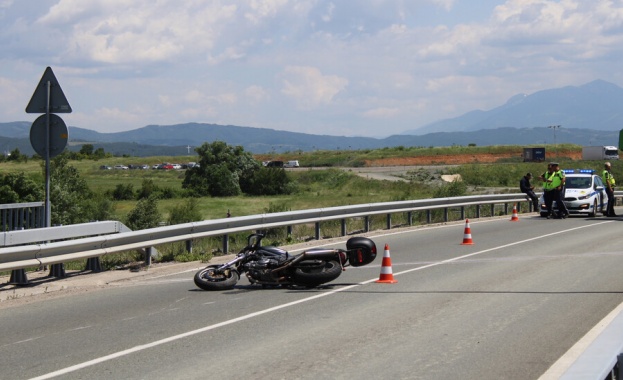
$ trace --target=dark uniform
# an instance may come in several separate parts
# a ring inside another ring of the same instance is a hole
[[[554,198],[552,190],[552,178],[554,174],[552,165],[550,163],[548,166],[548,170],[539,177],[543,182],[543,195],[545,204],[547,211],[547,218],[549,219],[553,214],[553,204]]]
[[[539,211],[539,204],[537,195],[534,192],[534,186],[531,185],[531,181],[532,175],[531,173],[527,173],[520,181],[520,191],[526,194],[532,200],[533,204],[533,210],[537,212]]]
[[[615,200],[614,196],[615,180],[611,172],[611,165],[608,161],[604,165],[604,169],[602,173],[602,177],[604,182],[606,186],[605,190],[608,197],[607,211],[604,215],[612,217],[616,215],[614,211],[614,206]]]

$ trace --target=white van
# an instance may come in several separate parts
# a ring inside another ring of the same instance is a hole
[[[291,160],[293,161],[288,161],[284,163],[284,167],[289,168],[293,168],[298,167],[300,166],[298,160]]]

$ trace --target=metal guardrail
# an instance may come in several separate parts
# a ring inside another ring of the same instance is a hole
[[[488,204],[493,207],[497,204],[504,204],[504,213],[508,214],[508,203],[527,202],[524,194],[505,194],[501,195],[485,195],[365,204],[236,217],[166,226],[136,231],[126,232],[62,241],[51,241],[50,236],[63,227],[51,227],[42,229],[7,232],[7,236],[16,236],[18,232],[23,239],[30,236],[30,241],[39,243],[0,248],[0,271],[20,269],[60,263],[138,249],[145,249],[149,252],[151,247],[162,244],[184,241],[213,236],[224,236],[232,233],[312,223],[316,223],[316,238],[320,239],[320,223],[327,221],[363,217],[366,224],[363,230],[368,231],[368,218],[373,215],[386,214],[388,219],[388,227],[391,227],[391,214],[426,210],[445,209],[444,217],[447,221],[447,209],[452,208],[460,208],[461,218],[465,216],[465,207],[476,206],[476,217],[480,217],[480,206]],[[342,234],[347,234],[343,227]],[[146,260],[151,256],[146,253]]]

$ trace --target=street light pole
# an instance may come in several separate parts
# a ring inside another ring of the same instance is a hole
[[[556,145],[556,129],[558,129],[562,126],[558,125],[551,125],[547,128],[553,129],[554,137],[554,148],[556,153],[557,153],[556,150],[557,146]]]

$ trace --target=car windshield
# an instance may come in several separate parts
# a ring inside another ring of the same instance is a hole
[[[566,180],[566,188],[569,189],[582,189],[591,188],[591,177],[567,177]]]

